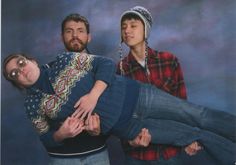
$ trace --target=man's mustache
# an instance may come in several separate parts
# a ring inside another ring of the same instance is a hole
[[[70,43],[74,41],[76,41],[80,43],[81,45],[85,45],[84,44],[79,38],[74,38],[70,40]]]

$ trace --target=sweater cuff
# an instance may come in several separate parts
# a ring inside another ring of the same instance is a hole
[[[42,141],[46,148],[47,147],[56,147],[64,145],[63,144],[63,142],[56,142],[53,137],[54,132],[49,132],[45,134],[40,136],[40,140]]]

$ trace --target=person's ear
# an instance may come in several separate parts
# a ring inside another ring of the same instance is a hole
[[[88,44],[90,42],[92,38],[90,32],[88,35]]]
[[[64,44],[64,40],[63,33],[61,33],[61,40]]]

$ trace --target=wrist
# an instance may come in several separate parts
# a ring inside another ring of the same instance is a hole
[[[53,139],[57,142],[62,142],[60,141],[64,140],[64,138],[60,131],[59,130],[57,131],[53,134]]]
[[[93,100],[97,101],[100,96],[97,92],[94,91],[90,91],[89,93],[89,97]]]
[[[128,144],[133,147],[137,147],[137,146],[134,142],[133,140],[129,141],[128,140]]]

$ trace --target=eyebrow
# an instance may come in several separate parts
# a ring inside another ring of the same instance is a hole
[[[75,29],[77,30],[77,29],[81,30],[85,30],[87,28],[80,27]],[[65,30],[74,30],[74,29],[70,27],[66,27],[68,28],[65,28]]]
[[[126,21],[128,21],[132,23],[136,23],[140,21],[141,20],[132,19],[128,19],[124,21],[123,20],[122,24],[127,24]]]

